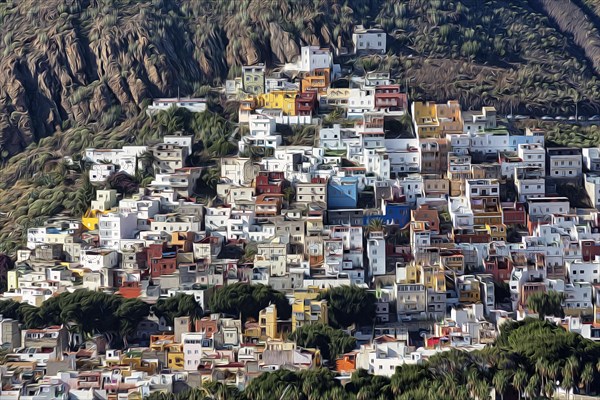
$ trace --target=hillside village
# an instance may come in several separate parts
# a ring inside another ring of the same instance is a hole
[[[218,170],[212,199],[201,201],[198,190],[207,166],[191,166],[194,138],[179,131],[163,135],[160,144],[86,149],[83,159],[89,164],[89,181],[98,186],[88,211],[81,218],[63,214],[27,231],[27,245],[18,250],[14,268],[0,271],[6,289],[1,298],[38,307],[59,294],[83,289],[140,300],[151,305],[179,294],[191,295],[206,314],[200,318],[177,316],[171,321],[152,312],[133,329],[124,349],[114,349],[103,335],[76,337],[67,325],[28,329],[18,319],[1,317],[0,334],[3,345],[0,400],[34,400],[75,399],[140,400],[154,392],[178,392],[210,380],[244,388],[258,375],[280,369],[303,370],[325,365],[347,380],[358,368],[389,378],[400,365],[418,364],[437,353],[454,348],[472,351],[493,342],[504,322],[539,315],[529,298],[552,292],[562,293],[562,315],[547,316],[552,322],[592,340],[600,340],[600,148],[546,147],[544,130],[534,128],[518,129],[501,118],[492,106],[470,111],[451,98],[445,103],[413,101],[405,83],[397,82],[385,70],[347,76],[329,49],[303,46],[296,62],[272,71],[262,64],[241,67],[241,76],[227,81],[222,94],[239,105],[238,118],[242,133],[235,154],[215,160]],[[292,339],[294,332],[313,324],[330,324],[333,307],[322,294],[348,286],[367,291],[375,300],[372,323],[342,327],[355,341],[355,347],[328,360],[319,348],[303,346]],[[281,318],[282,312],[274,302],[261,309],[256,319],[213,312],[210,301],[225,287],[236,284],[265,285],[284,294],[291,308],[290,318]],[[116,173],[133,176],[146,162],[151,164],[152,180],[132,195],[101,186]],[[386,54],[385,31],[356,27],[351,52],[358,54]],[[196,114],[209,110],[205,98],[155,99],[146,112],[153,117],[177,107]],[[313,145],[289,144],[290,128],[316,127]]]

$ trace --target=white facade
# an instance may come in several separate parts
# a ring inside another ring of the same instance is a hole
[[[370,277],[376,276],[385,275],[386,271],[386,254],[385,241],[383,232],[370,232],[367,242],[367,253],[369,268],[368,272]]]
[[[110,213],[108,214],[103,214],[99,216],[99,231],[100,245],[101,247],[118,249],[120,239],[133,239],[138,226],[137,221],[137,215],[134,213]]]
[[[249,146],[276,148],[282,143],[281,135],[276,134],[276,119],[266,115],[258,114],[254,114],[249,116],[249,135],[242,137],[238,144],[239,150],[244,151]]]
[[[568,199],[563,197],[543,197],[539,198],[532,198],[528,200],[528,207],[530,218],[543,218],[555,214],[564,214],[570,212],[570,204]]]
[[[146,111],[148,115],[152,115],[156,114],[161,111],[165,111],[172,107],[176,107],[185,108],[191,112],[203,112],[207,110],[206,100],[202,98],[161,98],[157,99],[154,99],[152,105],[149,105]]]
[[[494,129],[497,127],[496,110],[494,107],[482,107],[481,111],[462,111],[463,125],[463,129],[464,133],[474,133],[481,132],[485,130]]]
[[[517,151],[518,156],[522,161],[522,165],[525,167],[533,167],[540,168],[544,176],[546,173],[546,166],[545,162],[546,158],[545,150],[543,144],[535,143],[529,143],[527,144],[519,144]]]
[[[205,333],[183,333],[181,336],[181,340],[183,345],[184,367],[185,371],[197,371],[201,360],[205,355],[206,352],[210,352],[214,350],[213,339],[207,339]]]
[[[156,192],[171,192],[183,197],[190,197],[194,192],[197,182],[200,177],[202,169],[198,168],[181,168],[169,174],[156,174],[155,179],[150,183],[149,187]]]
[[[229,220],[231,213],[231,208],[227,207],[206,207],[205,220],[205,227],[208,232],[225,229],[227,222]]]
[[[583,148],[582,151],[583,164],[587,171],[596,172],[600,172],[600,148],[596,147],[592,148]]]
[[[600,176],[595,176],[587,174],[584,177],[584,183],[586,191],[594,207],[600,210]]]
[[[116,172],[116,166],[112,164],[95,164],[90,167],[89,176],[90,182],[97,183],[106,181],[110,176]]]
[[[112,268],[118,266],[119,256],[118,251],[110,250],[86,249],[82,249],[81,254],[81,262],[82,267],[89,269],[93,271],[99,271],[106,268]]]
[[[419,152],[418,139],[385,139],[384,144],[387,150],[390,162],[390,171],[397,174],[412,173],[418,173],[421,169],[421,153]]]
[[[545,197],[545,176],[542,170],[537,168],[531,168],[522,167],[518,168],[515,168],[515,179],[514,181],[518,196],[518,202],[524,202],[531,198]]]
[[[582,175],[582,156],[579,154],[557,154],[557,151],[548,151],[548,162],[549,166],[548,175],[551,178],[575,178]]]
[[[594,260],[589,262],[578,260],[565,262],[565,264],[569,280],[573,283],[578,282],[585,282],[595,284],[600,282],[600,257],[596,256]]]
[[[333,65],[331,52],[327,49],[322,49],[317,46],[302,46],[300,57],[295,63],[285,65],[284,69],[288,71],[311,72],[317,69],[329,68]]]
[[[385,54],[387,48],[386,45],[386,33],[381,29],[373,28],[375,29],[366,29],[362,26],[358,25],[355,29],[352,36],[352,39],[354,47],[354,53],[367,52],[374,52],[382,54]]]

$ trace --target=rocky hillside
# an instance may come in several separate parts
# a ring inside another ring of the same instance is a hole
[[[383,26],[391,35],[390,58],[367,60],[362,66],[391,68],[400,79],[410,78],[416,95],[434,98],[459,97],[465,104],[498,103],[501,108],[510,105],[538,112],[569,112],[567,99],[580,98],[591,112],[598,108],[598,11],[583,1],[530,1],[417,0],[403,1],[381,0],[300,0],[292,2],[281,0],[205,0],[5,0],[0,3],[0,154],[5,158],[18,152],[39,139],[74,126],[98,124],[100,131],[109,129],[139,112],[143,99],[155,96],[198,92],[202,85],[222,81],[234,66],[262,61],[273,67],[291,60],[302,44],[348,45],[354,23]]]

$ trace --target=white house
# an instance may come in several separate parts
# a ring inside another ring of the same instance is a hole
[[[202,168],[196,167],[188,167],[184,168],[180,168],[169,174],[156,174],[155,179],[150,183],[149,187],[156,192],[172,192],[182,197],[190,197],[194,192],[196,184],[202,172]]]
[[[421,154],[419,151],[419,142],[417,138],[412,139],[384,139],[384,145],[387,151],[389,157],[391,173],[418,173],[421,169]]]
[[[383,54],[386,52],[386,34],[381,28],[372,28],[368,29],[363,27],[361,24],[355,27],[352,37],[354,48],[354,52],[355,54],[363,52],[373,52]]]
[[[327,49],[322,49],[317,46],[303,46],[301,49],[300,57],[295,63],[285,64],[284,70],[288,71],[311,72],[317,69],[331,68],[333,64],[332,61],[332,53]]]
[[[531,167],[517,167],[515,170],[515,177],[514,182],[517,192],[519,202],[525,202],[527,199],[537,197],[545,197],[545,176],[541,168]]]
[[[96,164],[92,165],[89,172],[89,176],[90,182],[97,183],[106,181],[111,175],[115,173],[117,169],[115,165],[110,163],[102,163],[100,164]]]
[[[586,191],[594,207],[600,210],[600,176],[588,174],[584,174],[584,183]]]
[[[485,130],[494,129],[497,127],[496,110],[494,107],[482,107],[481,111],[462,111],[463,124],[463,129],[464,133],[475,133],[480,132]]]
[[[137,231],[137,214],[133,213],[126,213],[117,212],[113,213],[103,214],[99,216],[99,231],[100,245],[101,247],[118,249],[120,239],[133,239],[136,231]]]
[[[206,100],[202,98],[162,98],[154,99],[152,105],[149,105],[146,111],[148,115],[152,115],[156,114],[161,111],[165,111],[172,107],[177,107],[184,108],[194,113],[206,111],[207,107]]]
[[[526,143],[524,144],[519,144],[517,151],[518,156],[521,160],[523,166],[528,167],[533,167],[540,168],[544,176],[546,173],[546,156],[545,152],[544,145],[539,143]]]
[[[386,271],[386,250],[383,232],[370,232],[367,241],[368,272],[370,277],[376,276],[385,275]]]
[[[594,172],[600,172],[600,148],[596,147],[591,148],[583,148],[582,150],[583,164],[587,171]]]
[[[238,141],[239,150],[243,151],[252,146],[276,148],[282,143],[281,135],[276,134],[276,122],[275,118],[262,114],[254,114],[249,116],[249,135],[243,136],[239,142]]]
[[[97,249],[81,249],[81,260],[80,262],[83,268],[89,269],[93,271],[100,271],[106,268],[113,268],[117,266],[119,261],[119,254],[117,251],[105,249]]]
[[[531,198],[527,200],[529,217],[533,220],[537,220],[549,217],[554,214],[564,214],[570,212],[570,205],[569,200],[565,197],[541,197],[539,198]]]
[[[582,154],[580,149],[572,148],[546,148],[547,155],[548,171],[548,177],[553,178],[576,178],[581,176],[582,172]]]
[[[596,256],[593,261],[581,261],[583,260],[566,261],[565,264],[569,280],[573,283],[578,282],[586,282],[595,284],[600,282],[600,276],[599,272],[600,268],[600,256]]]
[[[182,333],[181,338],[183,346],[184,366],[184,370],[189,371],[197,371],[202,358],[206,356],[206,353],[214,351],[214,346],[213,339],[206,338],[206,333]]]

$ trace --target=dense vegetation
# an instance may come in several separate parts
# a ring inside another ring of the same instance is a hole
[[[600,345],[545,321],[529,319],[521,322],[513,322],[503,326],[501,334],[497,342],[481,351],[468,351],[453,350],[441,353],[418,365],[406,365],[398,368],[391,378],[370,375],[361,370],[354,374],[349,382],[343,386],[331,371],[324,369],[317,369],[295,372],[284,370],[264,374],[252,381],[243,393],[214,384],[209,388],[201,388],[177,395],[171,394],[152,394],[148,400],[219,399],[233,398],[241,400],[302,399],[361,400],[380,399],[415,400],[490,399],[492,387],[500,398],[552,398],[557,389],[556,382],[560,382],[560,386],[582,393],[596,393],[600,384]]]
[[[272,289],[271,287],[260,284],[256,285],[251,285],[243,283],[234,284],[225,286],[217,290],[209,302],[209,308],[212,313],[222,313],[240,317],[244,322],[251,318],[258,321],[259,312],[271,304],[275,304],[277,309],[277,314],[279,319],[289,319],[291,315],[291,307],[288,300],[283,293]]]
[[[307,348],[318,348],[321,352],[323,358],[332,362],[342,354],[352,350],[356,347],[356,339],[339,329],[335,329],[328,325],[319,323],[315,324],[304,325],[292,333],[288,338],[293,341],[298,345]]]
[[[527,307],[532,311],[538,314],[539,318],[543,319],[547,316],[564,317],[564,311],[562,305],[565,299],[565,294],[563,293],[552,290],[547,293],[538,292],[534,293],[527,298]]]
[[[39,308],[26,303],[18,303],[11,300],[0,301],[0,314],[7,318],[11,318],[20,321],[27,328],[42,328],[54,325],[66,325],[70,333],[78,333],[84,339],[96,334],[105,335],[111,345],[127,345],[127,338],[135,333],[140,322],[149,316],[151,309],[157,317],[164,317],[167,322],[172,324],[173,318],[180,316],[201,317],[202,311],[192,295],[181,294],[165,299],[159,299],[153,307],[139,299],[125,299],[119,296],[111,295],[105,293],[81,289],[73,292],[64,292],[43,302]]]
[[[376,298],[372,293],[356,286],[341,286],[330,289],[323,293],[320,297],[328,302],[329,322],[332,327],[345,329],[354,324],[358,326],[369,325],[373,323],[373,319],[375,315],[375,304]]]

